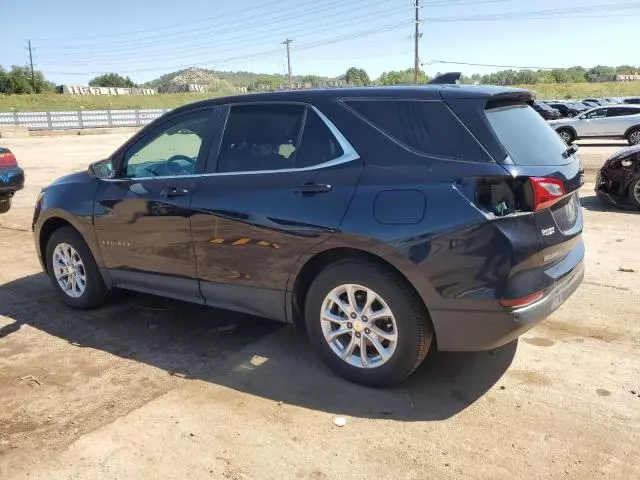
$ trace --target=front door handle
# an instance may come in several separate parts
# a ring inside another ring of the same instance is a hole
[[[168,189],[163,192],[164,196],[168,198],[172,198],[182,196],[188,195],[190,192],[188,189],[176,187],[169,187]]]
[[[330,184],[316,183],[311,182],[301,185],[297,186],[294,191],[296,193],[302,194],[303,196],[307,195],[309,196],[321,193],[325,193],[331,191],[332,187]]]

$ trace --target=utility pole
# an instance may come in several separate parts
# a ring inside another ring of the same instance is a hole
[[[30,40],[28,40],[29,60],[30,64],[31,80],[33,91],[35,93],[37,93],[36,88],[34,72],[33,60],[32,55],[32,49]]]
[[[288,85],[290,91],[292,88],[292,78],[291,71],[290,50],[290,43],[294,40],[290,39],[287,39],[281,43],[286,45],[287,54],[288,72]]]
[[[418,85],[418,77],[420,64],[419,63],[419,40],[420,36],[419,27],[420,23],[419,14],[420,5],[419,7],[419,0],[415,0],[415,30],[414,39],[415,43],[414,48],[414,83]]]

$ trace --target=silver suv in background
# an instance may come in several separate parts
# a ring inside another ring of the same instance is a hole
[[[622,105],[608,105],[591,109],[573,118],[549,121],[549,123],[568,145],[577,139],[590,138],[607,138],[626,139],[630,145],[640,145],[640,105],[624,104]]]

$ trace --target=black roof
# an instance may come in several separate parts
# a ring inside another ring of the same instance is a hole
[[[427,100],[475,98],[507,98],[525,101],[531,101],[535,98],[533,92],[527,90],[505,87],[481,85],[477,86],[465,85],[421,85],[415,86],[360,87],[300,90],[289,90],[274,92],[255,93],[215,98],[190,104],[190,107],[213,105],[227,103],[240,103],[262,101],[271,101],[278,102],[289,101],[293,102],[298,101],[302,102],[330,98],[356,98],[360,97],[375,98],[410,98]]]

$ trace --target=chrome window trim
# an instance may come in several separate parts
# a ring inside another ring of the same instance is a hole
[[[341,146],[343,153],[340,157],[320,164],[306,167],[271,170],[248,171],[236,172],[224,172],[206,173],[185,175],[141,177],[127,178],[101,179],[111,182],[121,182],[125,181],[130,182],[153,180],[192,178],[219,176],[270,174],[300,172],[317,170],[331,167],[357,160],[361,158],[355,149],[337,128],[322,112],[312,105],[309,105],[325,124]],[[242,103],[241,105],[246,105],[249,103]]]

